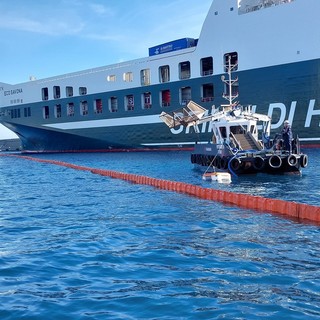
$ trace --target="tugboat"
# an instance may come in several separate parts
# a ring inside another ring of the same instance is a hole
[[[222,96],[227,99],[228,104],[222,105],[216,109],[213,105],[211,114],[204,108],[192,101],[191,101],[184,107],[170,113],[161,112],[160,116],[161,120],[166,123],[169,128],[174,128],[178,126],[193,127],[196,133],[200,133],[198,125],[209,122],[210,129],[213,133],[211,142],[196,142],[191,157],[191,163],[207,168],[211,167],[216,172],[228,172],[235,175],[262,173],[277,174],[301,174],[301,168],[305,168],[308,164],[308,156],[300,151],[300,144],[298,136],[295,138],[290,137],[290,140],[284,141],[282,134],[277,134],[272,140],[270,136],[271,124],[271,118],[266,115],[255,113],[251,106],[241,106],[236,100],[238,96],[237,88],[238,84],[238,78],[232,79],[232,71],[236,69],[237,63],[232,64],[230,56],[225,69],[228,75],[227,78],[223,75],[221,78],[225,85],[225,92]],[[287,120],[286,126],[290,125]],[[261,129],[260,133],[257,129]]]

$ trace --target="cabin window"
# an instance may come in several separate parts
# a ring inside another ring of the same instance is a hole
[[[179,63],[179,78],[182,79],[189,79],[191,74],[190,62],[188,61],[183,62]]]
[[[68,103],[67,106],[67,116],[74,116],[74,103]]]
[[[87,93],[87,88],[85,87],[79,87],[79,95],[86,95]]]
[[[109,108],[110,112],[117,112],[118,110],[118,101],[117,97],[110,97],[109,102]]]
[[[54,99],[59,99],[61,95],[60,94],[60,86],[54,86],[53,89],[53,93]]]
[[[20,118],[20,109],[12,109],[11,112],[11,118]]]
[[[151,109],[152,105],[152,99],[151,94],[150,92],[146,92],[142,94],[142,105],[143,109]]]
[[[116,80],[116,75],[108,75],[107,77],[107,81],[110,82],[115,82]]]
[[[208,102],[213,101],[214,97],[214,89],[213,84],[209,83],[211,84],[206,84],[202,85],[202,89],[201,87],[202,93],[201,92],[202,99],[201,97],[202,102]]]
[[[227,132],[226,127],[220,127],[219,129],[221,137],[224,139],[228,138],[227,137]]]
[[[257,134],[257,127],[255,125],[251,125],[250,127],[250,131],[253,135]]]
[[[226,53],[224,56],[224,71],[227,72],[228,72],[229,66],[231,69],[231,71],[235,71],[238,70],[238,53],[236,52],[232,52],[230,53]]]
[[[66,89],[66,97],[72,97],[73,95],[73,87],[69,86],[67,86]]]
[[[163,107],[169,107],[171,103],[171,94],[170,90],[162,90],[160,93],[160,105]]]
[[[48,119],[49,117],[49,106],[44,106],[43,109],[43,117],[44,119]]]
[[[140,71],[141,84],[142,86],[149,85],[150,85],[150,69],[144,69]]]
[[[125,98],[125,110],[128,111],[133,111],[134,109],[134,96],[132,95],[126,95]]]
[[[103,107],[102,103],[102,99],[95,99],[94,102],[94,113],[99,114],[97,113],[102,113]]]
[[[169,65],[167,65],[159,67],[159,77],[160,83],[165,83],[170,81],[170,70]]]
[[[213,73],[213,58],[211,57],[201,58],[201,75],[204,76],[212,75]]]
[[[85,116],[83,115],[88,115],[88,105],[87,101],[80,101],[80,115]]]
[[[132,82],[133,80],[133,73],[131,72],[127,72],[123,74],[123,80],[126,82]]]
[[[180,104],[183,105],[187,105],[191,100],[191,87],[184,87],[180,89]]]
[[[62,112],[61,108],[61,104],[58,104],[54,106],[54,114],[55,118],[61,118],[61,112]]]
[[[246,130],[245,129],[243,126],[234,126],[230,127],[230,132],[233,134],[244,134]]]
[[[25,109],[24,107],[24,117],[30,117],[31,115],[31,108],[30,107],[26,107]]]
[[[42,99],[43,101],[48,100],[48,88],[46,87],[44,88],[42,88]]]

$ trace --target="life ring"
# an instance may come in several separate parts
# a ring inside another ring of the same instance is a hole
[[[234,171],[236,172],[237,171],[240,169],[241,163],[240,159],[236,158],[233,158],[230,162],[230,168]]]
[[[259,171],[263,169],[265,165],[265,161],[264,160],[261,156],[256,156],[258,157],[254,157],[252,164],[253,164],[254,169]]]
[[[307,167],[308,163],[308,156],[306,154],[302,154],[300,157],[300,164],[302,168],[303,168]]]
[[[278,155],[274,155],[269,158],[268,162],[271,168],[276,169],[280,168],[282,164],[282,160]]]
[[[296,155],[292,154],[287,157],[287,162],[289,166],[296,166],[298,163],[298,157],[297,159]]]

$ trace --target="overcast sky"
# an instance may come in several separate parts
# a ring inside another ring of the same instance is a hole
[[[28,81],[30,76],[39,79],[57,75],[144,57],[148,55],[148,48],[158,44],[185,37],[198,38],[205,18],[211,4],[212,0],[115,0],[95,0],[91,1],[79,0],[15,0],[11,1],[0,1],[0,31],[1,45],[0,56],[1,60],[0,77],[0,82],[14,84]],[[7,130],[2,127],[0,131],[0,139],[9,138]]]

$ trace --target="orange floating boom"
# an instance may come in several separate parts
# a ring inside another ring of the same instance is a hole
[[[203,199],[221,202],[225,204],[237,206],[241,208],[249,209],[277,214],[280,214],[302,220],[306,220],[319,223],[320,221],[320,207],[311,205],[276,199],[267,198],[259,196],[254,196],[246,194],[237,193],[209,188],[205,188],[187,183],[173,181],[154,178],[140,175],[132,174],[109,170],[99,169],[75,165],[70,163],[54,160],[41,159],[27,156],[8,154],[0,154],[2,156],[12,156],[43,163],[48,163],[71,168],[77,170],[88,171],[95,174],[128,181],[139,184],[148,185],[161,189],[182,193]]]

